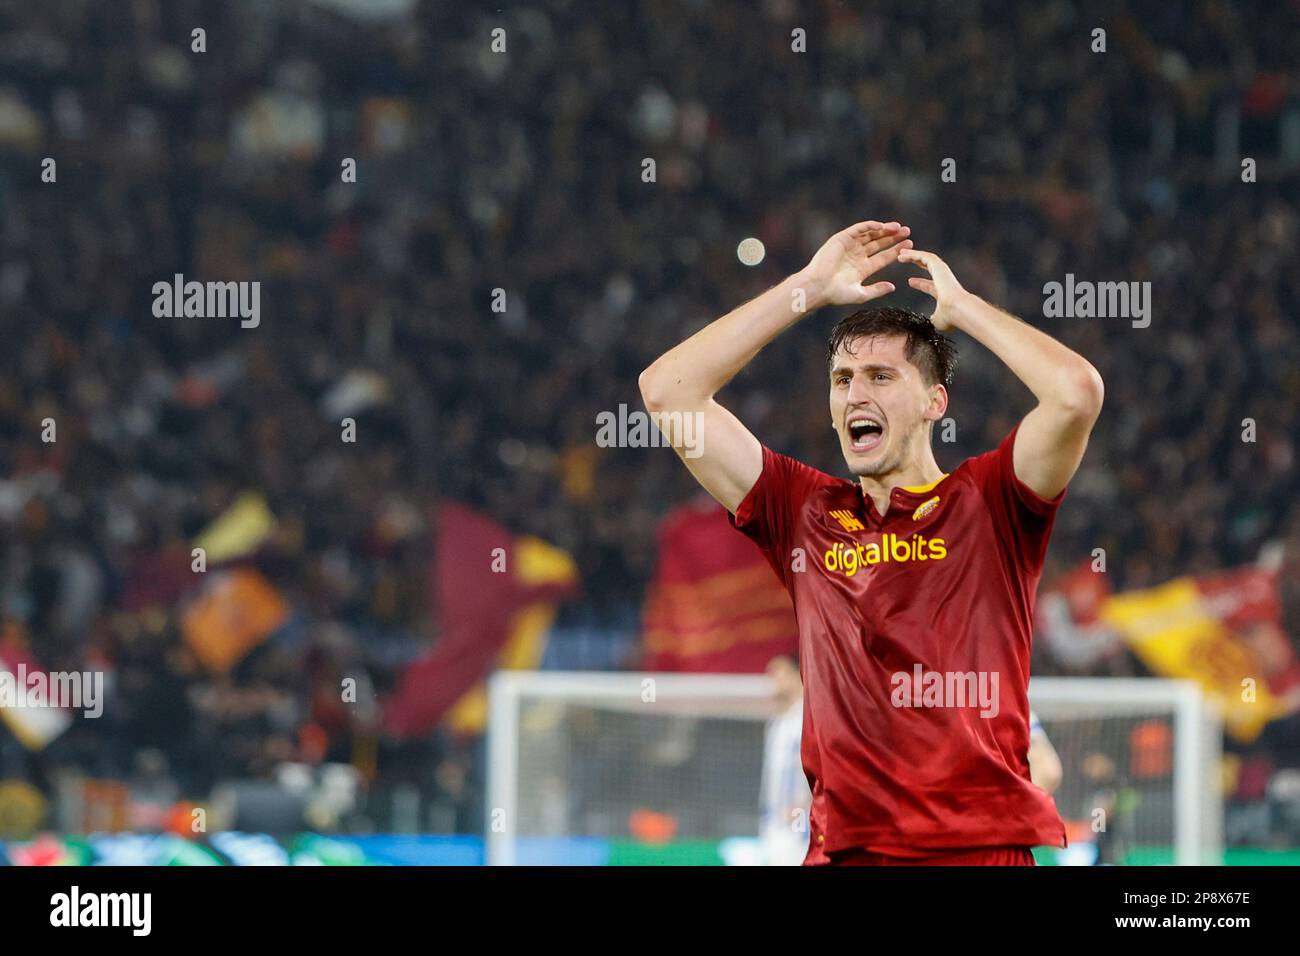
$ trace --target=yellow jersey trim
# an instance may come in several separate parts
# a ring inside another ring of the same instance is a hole
[[[923,486],[917,486],[901,487],[900,490],[912,493],[924,493],[934,488],[949,476],[946,472],[933,482]]]

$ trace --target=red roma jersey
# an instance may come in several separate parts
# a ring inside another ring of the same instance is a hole
[[[799,627],[801,669],[805,688],[801,758],[813,793],[808,862],[824,861],[826,853],[853,848],[903,855],[947,849],[1000,846],[1065,845],[1064,828],[1051,797],[1030,783],[1028,687],[1035,594],[1054,518],[1065,491],[1049,502],[1028,489],[1014,474],[1012,452],[1017,425],[995,450],[964,461],[957,469],[927,488],[895,488],[883,518],[857,483],[833,477],[763,447],[763,472],[732,518],[733,524],[760,545],[792,597]]]

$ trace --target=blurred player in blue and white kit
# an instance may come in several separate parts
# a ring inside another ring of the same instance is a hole
[[[803,862],[808,849],[811,794],[800,753],[803,715],[803,688],[797,660],[792,655],[779,655],[768,663],[767,672],[773,679],[779,711],[767,724],[765,735],[761,801],[761,845],[764,864],[797,866]]]
[[[1031,780],[1036,786],[1050,794],[1058,788],[1062,779],[1062,766],[1058,755],[1050,741],[1036,713],[1030,710],[1029,714],[1030,728],[1030,745],[1028,753]]]

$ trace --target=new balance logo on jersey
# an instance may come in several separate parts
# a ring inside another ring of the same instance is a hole
[[[864,526],[850,510],[835,510],[828,513],[830,516],[836,519],[844,530],[848,532],[860,531],[865,530]]]
[[[918,534],[905,539],[896,534],[885,533],[879,542],[851,545],[838,542],[824,553],[824,564],[827,570],[853,577],[861,567],[887,563],[902,563],[945,559],[948,553],[945,540],[941,538],[928,539]]]

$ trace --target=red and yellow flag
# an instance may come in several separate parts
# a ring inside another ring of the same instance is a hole
[[[774,655],[797,652],[798,630],[790,598],[757,546],[731,527],[725,510],[710,499],[699,498],[668,513],[660,526],[658,563],[644,609],[643,666],[648,671],[761,672]]]
[[[41,705],[29,706],[29,679],[38,676],[45,678],[45,672],[27,652],[15,627],[8,626],[0,637],[0,722],[4,723],[25,748],[35,751],[41,750],[71,726],[73,719],[69,712],[61,708]]]
[[[1100,618],[1117,633],[1152,672],[1165,676],[1195,680],[1222,714],[1227,732],[1242,743],[1254,740],[1267,723],[1284,713],[1284,705],[1274,692],[1275,679],[1295,661],[1266,663],[1255,650],[1260,641],[1279,629],[1281,615],[1276,572],[1254,565],[1219,573],[1178,578],[1156,587],[1106,597],[1100,608]],[[1279,645],[1289,649],[1289,641]]]
[[[405,737],[427,732],[444,720],[451,729],[463,733],[481,733],[486,721],[486,697],[482,683],[492,668],[535,669],[541,662],[545,639],[561,601],[578,590],[578,570],[568,553],[530,536],[515,536],[487,518],[459,505],[445,504],[435,515],[436,541],[431,581],[438,608],[439,638],[429,652],[406,668],[384,709],[384,728],[397,737]]]
[[[247,566],[210,573],[204,589],[182,613],[181,624],[184,639],[201,663],[212,673],[225,674],[253,649],[268,639],[289,617],[290,608],[283,596],[257,571]]]

